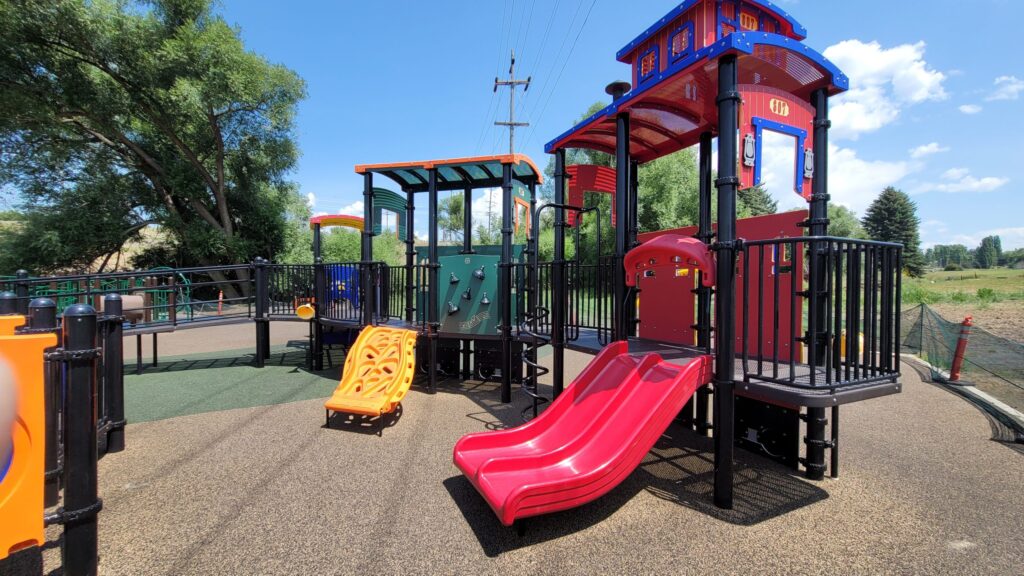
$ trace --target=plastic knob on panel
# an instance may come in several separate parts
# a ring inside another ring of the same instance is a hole
[[[459,306],[449,301],[448,304],[448,315],[451,315],[456,313],[460,310]]]
[[[467,301],[472,299],[472,294],[471,289],[468,289],[463,292],[462,297],[463,299],[467,300]]]
[[[486,306],[490,304],[490,301],[488,297],[486,292],[483,292],[482,297],[480,301],[480,304]]]
[[[455,275],[452,271],[450,274],[449,284],[457,284],[461,281]]]
[[[475,270],[474,270],[473,274],[474,278],[481,280],[482,280],[486,277],[485,270],[485,266],[481,266],[481,267]]]

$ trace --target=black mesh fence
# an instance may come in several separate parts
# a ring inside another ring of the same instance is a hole
[[[970,383],[1019,411],[1024,412],[1024,344],[995,335],[976,325],[971,327],[961,370],[960,380]],[[947,380],[951,369],[963,319],[953,321],[944,318],[926,305],[922,304],[902,312],[901,327],[902,351],[919,357],[930,366],[932,379]]]

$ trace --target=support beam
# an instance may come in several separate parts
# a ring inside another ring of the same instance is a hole
[[[697,240],[710,245],[713,238],[711,209],[712,203],[712,134],[708,130],[700,135],[698,151],[699,181],[699,208]],[[711,308],[713,289],[703,285],[703,272],[698,272],[696,293],[697,297],[697,345],[707,351],[711,350],[711,329],[712,325]],[[710,430],[709,407],[709,399],[712,391],[709,384],[698,389],[695,400],[695,429],[700,436],[707,436]]]
[[[829,198],[827,186],[828,129],[830,125],[828,118],[828,95],[826,90],[820,89],[811,93],[810,102],[815,109],[814,132],[812,195],[810,201],[809,230],[810,236],[826,236],[828,229],[827,205]],[[828,323],[827,319],[828,303],[825,297],[828,269],[827,243],[812,243],[810,257],[814,259],[809,283],[810,303],[811,309],[809,313],[813,326],[809,326],[807,339],[812,366],[823,366],[825,362]],[[820,480],[824,478],[825,468],[826,429],[827,421],[824,408],[808,408],[805,469],[807,479]],[[834,415],[838,416],[837,408]]]
[[[715,470],[714,503],[721,508],[731,509],[733,505],[734,400],[735,314],[736,212],[736,197],[739,180],[737,176],[738,128],[738,106],[741,98],[737,89],[737,59],[735,55],[726,55],[719,59],[717,104],[719,128],[718,175],[716,182],[718,193],[718,225],[715,320],[714,435]]]
[[[374,300],[373,271],[370,263],[373,259],[372,241],[374,216],[373,203],[373,172],[366,172],[364,176],[364,217],[361,248],[361,263],[360,267],[362,288],[362,326],[368,326],[374,323]]]
[[[501,299],[501,333],[502,355],[501,397],[503,403],[511,402],[511,384],[512,362],[511,354],[512,342],[512,332],[511,301],[513,296],[512,289],[512,257],[513,227],[512,164],[502,163],[502,182],[501,259],[499,264]]]
[[[566,312],[564,304],[567,300],[567,288],[565,280],[565,209],[557,207],[554,210],[554,250],[552,268],[552,282],[553,288],[551,318],[551,343],[553,351],[553,368],[552,372],[553,390],[553,397],[557,398],[564,390],[564,357]],[[566,154],[564,149],[560,149],[555,152],[554,188],[554,201],[557,206],[563,206],[566,200],[566,168],[565,164]],[[539,229],[540,223],[536,221],[535,225]]]
[[[616,116],[616,187],[615,202],[617,218],[615,230],[615,263],[612,275],[613,289],[613,340],[625,340],[629,334],[627,326],[629,319],[626,303],[627,289],[625,283],[624,256],[628,249],[629,221],[630,160],[629,155],[629,114],[621,113]]]
[[[406,259],[405,264],[406,272],[406,282],[405,289],[406,293],[405,312],[405,320],[410,323],[415,321],[415,312],[416,308],[415,293],[415,276],[414,263],[415,259],[414,198],[414,193],[410,191],[406,191]]]
[[[473,254],[472,241],[473,224],[472,215],[472,187],[468,186],[463,190],[463,247],[461,253],[466,254]]]
[[[426,296],[428,311],[428,386],[430,393],[435,393],[437,380],[437,342],[439,325],[438,314],[438,257],[437,242],[438,226],[437,222],[438,208],[437,169],[432,167],[428,172],[428,214],[429,228],[428,247],[429,273],[428,292]]]

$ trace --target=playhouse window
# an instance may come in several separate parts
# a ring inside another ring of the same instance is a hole
[[[672,33],[670,41],[670,55],[673,62],[692,53],[693,37],[693,22],[685,22]]]
[[[658,57],[657,46],[650,48],[640,56],[639,63],[639,81],[643,81],[648,79],[657,71],[658,65]]]
[[[754,14],[750,13],[746,11],[742,11],[740,15],[740,27],[744,30],[748,30],[755,31],[759,29],[758,17]]]

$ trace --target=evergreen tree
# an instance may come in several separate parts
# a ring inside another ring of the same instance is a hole
[[[761,184],[756,186],[738,191],[737,198],[738,217],[742,218],[772,214],[777,213],[778,202],[772,198],[768,192]]]
[[[887,187],[870,205],[862,221],[863,226],[869,237],[874,240],[903,243],[904,249],[904,265],[906,272],[912,276],[919,277],[924,275],[924,259],[919,249],[920,241],[918,226],[920,221],[916,214],[916,206],[906,193],[892,187]]]

